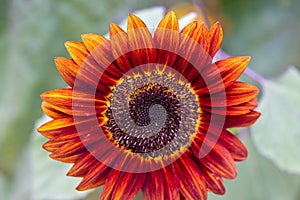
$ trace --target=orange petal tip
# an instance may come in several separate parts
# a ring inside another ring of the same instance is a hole
[[[221,25],[219,21],[216,21],[212,27],[222,28],[221,27]]]
[[[72,41],[66,41],[65,40],[64,45],[67,49],[73,47],[74,46],[74,42]]]
[[[158,26],[160,28],[165,28],[173,30],[177,30],[177,31],[179,30],[179,26],[177,16],[176,18],[175,12],[171,11],[170,10],[160,22]]]
[[[83,41],[87,40],[95,35],[94,33],[84,33],[86,34],[81,34],[81,37]]]
[[[250,61],[251,57],[252,56],[241,56],[240,58],[245,60],[246,61]]]
[[[222,31],[223,33],[221,25],[219,21],[218,21],[213,24],[213,25],[210,29],[210,31],[215,32],[219,31],[220,33],[221,31],[221,35],[223,35]]]
[[[39,133],[42,133],[47,130],[45,126],[45,124],[44,124],[40,126],[37,130]]]
[[[54,62],[56,66],[60,66],[61,63],[65,62],[66,58],[62,57],[55,57],[54,60]]]
[[[126,32],[122,29],[122,28],[117,25],[113,23],[110,23],[110,37],[111,37],[118,34]]]
[[[175,12],[171,10],[172,11],[167,12],[166,16],[169,16],[176,17],[176,16]]]
[[[240,63],[247,66],[249,63],[251,59],[251,56],[239,56],[241,57],[237,57],[239,61],[240,62],[242,62]]]
[[[64,44],[66,48],[69,52],[69,54],[72,50],[77,49],[79,48],[79,50],[81,45],[82,47],[82,43],[81,42],[71,41],[66,41]]]
[[[106,38],[102,36],[95,33],[89,33],[85,34],[82,34],[81,37],[83,41],[96,40],[100,41],[98,42],[100,43],[107,40]]]
[[[138,17],[133,14],[129,14],[128,17],[127,29],[130,30],[132,30],[136,28],[145,28],[147,27],[145,23]]]

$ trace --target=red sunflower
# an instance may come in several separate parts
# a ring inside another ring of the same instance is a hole
[[[222,30],[218,22],[210,30],[195,20],[179,31],[178,20],[173,12],[169,12],[161,21],[152,34],[141,19],[130,14],[128,18],[127,33],[116,25],[111,23],[109,40],[97,34],[82,34],[82,42],[65,42],[66,47],[72,58],[56,58],[55,63],[64,80],[70,87],[46,92],[41,95],[43,100],[42,107],[45,113],[53,119],[40,127],[38,131],[50,140],[42,146],[51,153],[50,157],[56,160],[74,164],[67,175],[83,178],[77,189],[85,190],[105,185],[100,199],[133,199],[141,189],[145,199],[207,199],[207,190],[217,194],[225,194],[222,178],[233,179],[238,173],[234,162],[244,160],[247,156],[247,150],[237,137],[228,131],[228,128],[248,126],[254,123],[260,114],[253,110],[257,107],[256,96],[259,91],[255,87],[237,80],[245,69],[250,59],[249,57],[232,57],[212,63],[212,59],[221,46],[222,38]]]

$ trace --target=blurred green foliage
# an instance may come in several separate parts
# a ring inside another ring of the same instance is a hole
[[[257,72],[267,77],[277,76],[283,72],[289,65],[297,66],[300,70],[300,60],[299,56],[300,48],[300,22],[300,2],[297,0],[254,0],[250,1],[244,0],[232,1],[234,0],[222,0],[220,10],[224,16],[228,17],[230,26],[225,33],[224,48],[229,54],[236,55],[250,55],[253,59],[249,66]]]
[[[281,169],[290,173],[295,173],[300,174],[300,159],[294,159],[299,157],[300,147],[299,143],[300,139],[300,133],[298,125],[300,117],[300,111],[299,107],[300,97],[300,72],[293,67],[291,67],[276,80],[266,80],[263,86],[263,93],[259,107],[259,111],[263,113],[258,122],[251,127],[253,138],[257,148],[263,155],[271,159]]]
[[[41,101],[39,95],[45,91],[65,86],[53,62],[55,56],[68,56],[63,44],[67,40],[79,41],[82,33],[94,32],[104,35],[108,30],[109,22],[119,22],[134,10],[156,5],[171,7],[180,1],[156,0],[151,1],[141,0],[126,0],[122,1],[114,0],[109,1],[99,0],[84,1],[80,0],[32,0],[28,1],[16,0],[0,0],[0,157],[0,199],[9,199],[4,196],[4,191],[9,192],[14,191],[14,196],[10,199],[27,198],[30,188],[23,186],[33,183],[32,173],[36,173],[27,154],[30,138],[34,123],[38,117],[42,115],[40,107]],[[252,60],[250,67],[265,77],[273,79],[286,70],[289,65],[294,65],[300,69],[300,22],[300,4],[298,0],[212,0],[205,3],[211,5],[210,9],[217,13],[217,18],[224,25],[224,43],[223,48],[231,55],[252,55]],[[250,139],[247,137],[250,154],[249,160],[239,165],[240,174],[236,180],[226,182],[228,193],[223,199],[256,199],[260,200],[271,199],[288,199],[295,200],[300,198],[299,189],[300,189],[299,176],[288,174],[277,169],[274,164],[257,154]],[[52,168],[62,173],[61,163],[55,162],[59,164]],[[283,124],[288,118],[281,118]],[[294,109],[299,110],[299,102]],[[41,147],[33,151],[43,151]],[[217,199],[214,195],[210,199]],[[50,179],[48,184],[53,184]],[[260,139],[268,139],[266,136]]]
[[[300,194],[299,190],[300,184],[300,177],[292,174],[284,173],[274,166],[272,162],[266,159],[257,152],[253,143],[252,138],[247,134],[243,140],[249,152],[249,156],[246,161],[237,164],[239,172],[237,178],[234,180],[225,180],[226,190],[226,194],[223,196],[218,196],[210,193],[209,199],[214,200],[300,200]]]

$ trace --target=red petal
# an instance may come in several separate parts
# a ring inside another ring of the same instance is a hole
[[[217,174],[226,178],[231,179],[235,178],[237,174],[237,170],[235,164],[235,163],[229,152],[221,145],[217,143],[217,141],[214,142],[211,138],[205,137],[205,135],[198,133],[194,140],[192,144],[192,148],[196,156],[201,162],[205,166],[213,172]]]
[[[176,64],[176,69],[180,72],[191,82],[196,81],[195,79],[200,75],[199,73],[202,69],[205,66],[213,60],[209,57],[208,50],[209,46],[208,45],[203,32],[204,24],[199,24],[199,22],[195,21],[186,26],[181,32],[180,37],[180,46],[178,55],[184,58],[177,61]]]
[[[72,87],[74,85],[74,81],[77,73],[80,67],[75,63],[73,59],[65,58],[61,57],[57,57],[56,59],[55,57],[55,63],[62,77],[67,84]]]
[[[59,137],[52,138],[43,145],[43,148],[47,150],[48,151],[53,152],[60,148],[64,145],[68,143],[72,143],[76,142],[77,143],[79,139],[79,136],[77,132],[69,134],[64,134],[57,136]]]
[[[68,176],[81,177],[85,176],[90,170],[92,168],[99,162],[97,159],[95,159],[93,155],[92,156],[89,152],[85,152],[87,153],[82,154],[75,162],[71,169],[69,170],[67,174]]]
[[[59,135],[58,137],[54,138],[53,138],[46,143],[43,146],[46,150],[47,148],[51,150],[54,149],[54,150],[50,156],[51,158],[64,162],[69,162],[74,163],[79,156],[84,153],[88,151],[95,151],[101,143],[103,140],[105,136],[104,134],[95,134],[93,129],[89,131],[86,131],[80,138],[78,133],[69,134],[65,135]]]
[[[219,21],[212,26],[208,32],[207,37],[208,38],[210,42],[209,43],[209,53],[212,58],[214,57],[217,52],[220,48],[222,44],[223,35],[222,30]]]
[[[219,141],[231,154],[234,160],[238,161],[242,161],[246,159],[248,154],[246,147],[243,144],[237,137],[228,131],[226,130],[224,130],[220,136]]]
[[[167,199],[179,199],[180,197],[178,185],[177,181],[174,174],[173,169],[167,166],[160,170],[149,172],[147,173],[147,177],[145,181],[145,183],[142,189],[143,193],[144,199],[154,200]]]
[[[85,46],[90,53],[94,51],[96,47],[97,48],[100,45],[107,42],[108,41],[109,43],[109,40],[102,36],[97,34],[91,33],[87,34],[80,35],[83,41]],[[108,42],[106,48],[108,53],[110,49],[110,46]]]
[[[99,162],[95,165],[94,165],[84,177],[83,179],[77,187],[76,189],[80,191],[81,191],[94,188],[100,186],[104,184],[106,180],[111,169],[105,165]]]
[[[235,82],[227,88],[226,89],[225,94],[223,90],[223,92],[207,95],[203,95],[199,96],[200,104],[206,106],[212,106],[211,98],[212,100],[213,98],[214,107],[219,107],[232,106],[242,104],[248,102],[256,97],[259,91],[256,87],[246,83],[240,82]],[[226,104],[224,101],[226,97]]]
[[[237,105],[225,107],[214,107],[212,110],[212,107],[202,106],[201,105],[201,109],[206,111],[209,112],[218,114],[223,115],[241,115],[246,114],[250,112],[256,108],[257,106],[257,99],[255,98],[251,100],[251,101]]]
[[[217,194],[221,195],[225,194],[225,188],[223,184],[222,177],[210,171],[210,170],[203,166],[202,168],[201,166],[201,171],[206,183],[208,189],[214,193]],[[202,165],[201,163],[198,165]]]
[[[54,119],[69,117],[70,117],[70,116],[64,113],[53,108],[52,108],[50,104],[46,102],[42,102],[42,106],[41,106],[44,113],[50,117]]]
[[[212,124],[210,126],[210,131],[208,134],[207,131],[208,127],[205,125],[204,127],[202,123],[199,128],[199,132],[201,132],[206,135],[210,138],[216,140],[229,151],[234,160],[237,161],[245,160],[247,156],[247,150],[246,148],[240,140],[234,135],[227,130],[218,128],[216,125]]]
[[[169,11],[171,12],[168,12],[160,22],[158,25],[158,28],[164,28],[177,31],[179,30],[179,27],[178,20],[174,12],[173,11]]]
[[[129,46],[130,54],[132,63],[136,66],[149,63],[155,63],[156,59],[156,52],[154,48],[154,44],[153,43],[151,34],[147,28],[145,23],[139,18],[132,14],[129,14],[128,19],[128,23],[127,28],[128,32]]]
[[[153,200],[164,199],[164,185],[162,176],[162,172],[159,170],[157,171],[155,171],[147,173],[147,177],[145,181],[145,183],[142,189],[143,189],[143,195],[145,199]]]
[[[97,99],[96,100],[95,96],[96,95],[84,93],[86,92],[74,91],[70,88],[67,88],[63,89],[59,89],[46,92],[41,95],[42,99],[48,103],[48,106],[52,107],[52,108],[61,112],[69,115],[82,116],[88,116],[97,114],[101,113],[107,109],[106,101]]]
[[[226,89],[227,102],[227,106],[231,106],[241,104],[249,101],[255,98],[259,92],[259,91],[256,87],[246,83],[240,82],[234,82],[233,84]]]
[[[177,160],[172,164],[173,167],[175,172],[181,193],[186,199],[196,199],[203,200],[207,198],[207,189],[200,170],[193,160],[191,159],[192,154],[185,153]]]
[[[174,172],[171,168],[167,166],[162,169],[162,174],[164,178],[164,185],[167,185],[167,187],[165,187],[164,192],[165,199],[178,199],[180,195],[179,192],[179,188],[178,183],[174,174]]]
[[[209,66],[207,66],[201,74],[205,79],[205,84],[208,86],[203,88],[203,82],[201,81],[194,84],[193,87],[196,92],[196,94],[200,95],[207,94],[212,94],[218,92],[223,91],[228,87],[234,83],[241,75],[250,61],[250,57],[246,56],[242,57],[232,57],[222,60],[218,61],[215,63]]]
[[[199,127],[207,130],[208,127],[213,128],[220,133],[220,130],[223,130],[224,128],[241,127],[253,125],[260,115],[260,113],[255,111],[250,111],[249,113],[242,115],[227,116],[215,114],[208,113],[204,111],[202,111],[201,116],[200,123]]]
[[[81,143],[80,139],[77,139],[77,141],[73,141],[69,143],[65,144],[61,147],[55,151],[51,154],[50,155],[51,158],[56,160],[68,163],[74,163],[78,157],[80,157],[84,152],[85,154],[86,150],[85,146]]]
[[[142,186],[144,182],[145,178],[145,174],[144,173],[138,174],[122,172],[115,170],[114,170],[110,172],[110,173],[105,184],[105,186],[102,192],[101,198],[99,199],[134,199],[134,198]]]
[[[249,126],[253,124],[254,124],[261,114],[260,113],[255,111],[252,111],[248,113],[243,115],[229,116],[227,116],[225,122],[224,126],[225,128],[240,127]]]
[[[104,123],[104,119],[100,118],[97,119],[99,123],[95,124],[95,119],[91,118],[84,118],[80,121],[78,118],[76,121],[76,126],[73,117],[65,117],[67,118],[55,119],[44,124],[38,128],[38,132],[39,132],[43,135],[48,138],[58,137],[60,135],[72,134],[77,132],[77,126],[80,126],[80,129],[83,130],[92,131],[96,130]]]
[[[125,31],[118,26],[118,25],[111,23],[110,26],[110,37],[111,43],[112,53],[114,57],[116,62],[121,70],[125,73],[131,69],[133,68],[132,64],[130,60],[129,52],[130,52],[128,45],[128,36]]]
[[[97,65],[91,57],[89,57],[89,53],[84,44],[81,42],[67,41],[66,43],[65,41],[65,46],[68,51],[70,55],[76,63],[78,66],[82,66],[85,63],[89,65],[92,65],[97,66]]]
[[[68,117],[70,118],[55,119],[44,124],[38,128],[38,132],[48,138],[52,138],[60,134],[62,134],[68,132],[74,133],[76,130],[74,125],[74,121],[72,117]]]
[[[110,41],[102,36],[101,36],[97,34],[84,34],[83,36],[82,34],[82,39],[86,47],[91,55],[103,70],[105,70],[108,74],[117,78],[120,78],[123,74],[122,70],[115,64],[113,64],[114,58],[112,54]]]
[[[119,177],[119,178],[112,195],[112,199],[134,199],[134,198],[137,194],[141,188],[144,183],[144,182],[146,175],[145,173],[136,174],[123,172]]]
[[[153,39],[155,43],[155,47],[157,48],[157,63],[158,63],[172,67],[176,61],[179,44],[179,27],[177,18],[174,12],[170,12],[166,14],[166,15],[161,21],[158,26],[154,34],[154,35]]]
[[[109,74],[104,73],[104,69],[100,67],[94,59],[89,53],[87,49],[83,43],[81,42],[72,42],[70,41],[65,43],[65,45],[70,55],[80,68],[77,73],[75,78],[79,81],[84,81],[77,84],[81,87],[83,83],[87,83],[93,88],[85,88],[86,92],[87,91],[91,90],[93,94],[96,92],[92,90],[96,88],[104,95],[110,94],[110,90],[109,86],[113,85],[116,83],[117,79],[114,77],[107,75]],[[100,79],[105,81],[104,84],[98,84]],[[100,76],[102,73],[102,79]]]

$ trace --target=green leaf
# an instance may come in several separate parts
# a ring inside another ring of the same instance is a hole
[[[264,157],[259,154],[255,148],[253,143],[250,137],[248,136],[245,141],[245,144],[249,152],[249,155],[246,161],[237,164],[238,168],[238,175],[236,179],[232,180],[225,180],[226,192],[224,196],[220,196],[210,193],[208,199],[211,200],[298,200],[300,197],[299,189],[300,187],[300,176],[291,175],[278,169],[273,163]]]
[[[300,161],[299,157],[300,153],[300,144],[299,146],[300,138],[299,124],[300,116],[300,74],[298,70],[292,67],[290,67],[278,80],[270,81],[266,81],[263,86],[262,95],[258,110],[263,114],[252,128],[253,136],[255,144],[259,152],[270,159],[280,168],[288,172],[300,174]]]

